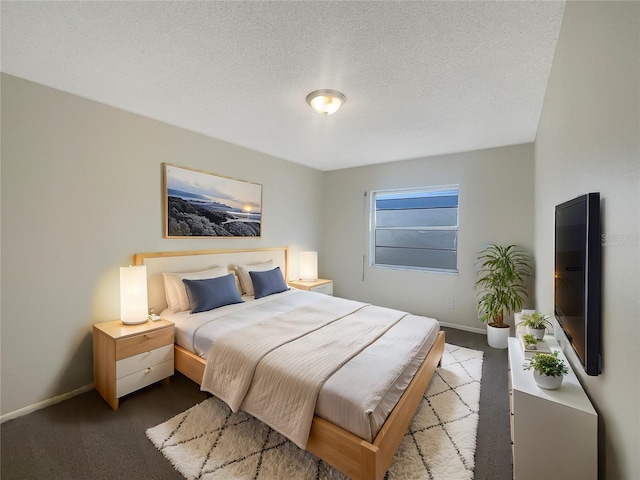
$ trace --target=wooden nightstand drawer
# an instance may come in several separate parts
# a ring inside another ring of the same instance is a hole
[[[116,340],[116,360],[118,360],[149,351],[164,345],[173,344],[174,340],[174,332],[173,328],[164,328],[162,329],[143,333],[129,337]]]
[[[172,343],[158,348],[116,361],[116,378],[120,379],[121,378],[139,371],[141,371],[158,364],[168,361],[173,360],[174,347]]]
[[[173,357],[172,359],[163,363],[149,367],[143,370],[124,377],[117,380],[116,391],[116,397],[121,397],[170,376],[174,374],[174,368]]]
[[[117,410],[119,406],[119,398],[138,389],[168,377],[174,374],[174,323],[161,319],[155,322],[146,322],[142,324],[126,325],[119,321],[106,322],[93,324],[93,333],[94,387],[113,409]]]

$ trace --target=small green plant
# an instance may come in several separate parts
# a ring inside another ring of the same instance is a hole
[[[519,325],[523,325],[532,329],[544,329],[546,328],[553,329],[553,325],[550,323],[548,315],[538,312],[534,312],[530,314],[523,314],[519,323]]]
[[[526,345],[533,345],[535,346],[538,342],[538,341],[534,335],[528,333],[523,335],[523,339]]]
[[[538,353],[533,356],[528,364],[524,364],[523,367],[527,370],[533,369],[541,375],[556,377],[566,375],[568,374],[568,370],[563,360],[558,357],[558,351],[554,351],[553,354]]]

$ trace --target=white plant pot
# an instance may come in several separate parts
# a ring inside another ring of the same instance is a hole
[[[529,333],[535,337],[536,339],[541,340],[543,339],[546,332],[546,328],[539,329],[535,329],[530,327],[526,327],[527,333]]]
[[[548,376],[540,374],[537,370],[533,370],[533,377],[537,385],[542,388],[552,390],[557,389],[561,386],[563,379],[563,375],[557,376]]]
[[[508,340],[510,333],[510,329],[509,325],[504,328],[498,328],[487,324],[487,337],[488,345],[494,348],[503,349],[507,348],[508,344]]]

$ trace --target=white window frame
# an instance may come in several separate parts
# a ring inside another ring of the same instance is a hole
[[[369,196],[370,200],[369,211],[369,262],[370,267],[399,270],[407,270],[431,272],[446,274],[458,274],[459,226],[460,210],[460,192],[459,185],[450,185],[434,186],[400,189],[391,189],[370,191]],[[404,265],[397,265],[378,263],[376,261],[376,231],[381,230],[392,230],[395,229],[425,231],[429,230],[446,231],[456,231],[455,252],[455,258],[456,268],[444,268]],[[458,196],[456,222],[455,226],[422,225],[418,225],[398,227],[378,227],[376,224],[376,200],[379,195],[407,195],[434,192],[446,192],[456,190]]]

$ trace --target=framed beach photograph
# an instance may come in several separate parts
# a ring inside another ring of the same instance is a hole
[[[164,163],[164,192],[165,238],[261,237],[262,185],[176,165]]]

